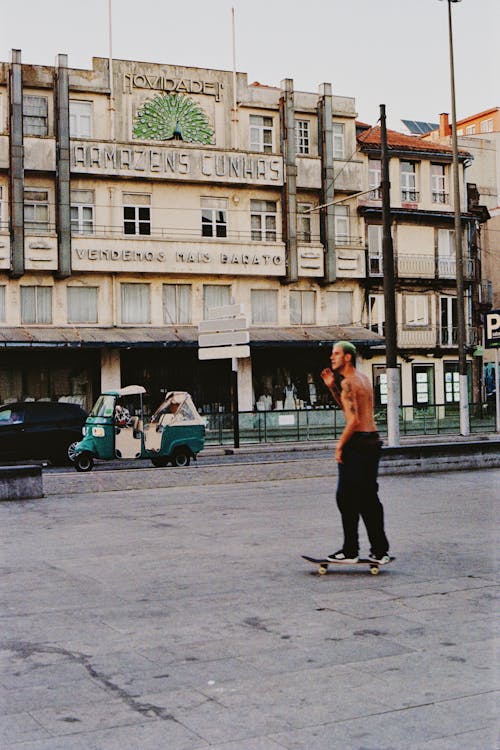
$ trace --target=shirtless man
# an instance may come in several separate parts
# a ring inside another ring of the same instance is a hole
[[[326,558],[332,561],[351,563],[358,561],[359,545],[358,529],[360,515],[365,525],[371,547],[369,559],[380,564],[389,562],[389,545],[384,529],[384,511],[379,499],[377,479],[381,448],[381,442],[373,415],[373,392],[369,379],[356,370],[356,348],[350,342],[340,341],[335,344],[330,357],[331,367],[321,371],[321,377],[344,413],[346,424],[337,444],[335,454],[339,470],[336,500],[341,514],[344,534],[344,543],[342,549]]]

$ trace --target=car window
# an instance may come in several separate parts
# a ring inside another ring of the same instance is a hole
[[[0,426],[5,425],[17,424],[21,424],[24,420],[24,414],[22,410],[14,407],[8,407],[0,410]]]
[[[62,412],[50,403],[42,403],[38,402],[35,406],[28,406],[28,416],[27,421],[34,423],[53,423],[62,419]]]

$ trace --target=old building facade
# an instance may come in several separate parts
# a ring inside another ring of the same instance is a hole
[[[380,404],[384,403],[383,317],[381,313],[380,172],[375,129],[357,135],[353,98],[333,96],[331,84],[320,84],[318,93],[296,92],[289,78],[278,88],[249,84],[244,73],[95,58],[91,70],[70,69],[65,55],[59,55],[54,68],[24,64],[17,50],[0,69],[0,401],[22,398],[65,398],[89,407],[101,389],[137,382],[143,384],[155,399],[167,388],[191,390],[198,405],[206,411],[229,409],[230,369],[228,361],[198,362],[197,326],[212,306],[240,301],[250,321],[251,358],[240,361],[238,389],[241,410],[327,405],[330,399],[319,378],[333,340],[349,338],[359,345],[363,369],[372,376]],[[419,405],[453,400],[457,354],[454,324],[450,148],[430,144],[426,150],[399,143],[392,152],[394,228],[397,258],[399,338],[403,403]]]

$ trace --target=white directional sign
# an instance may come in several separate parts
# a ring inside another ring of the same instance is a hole
[[[199,348],[199,360],[221,359],[234,358],[246,358],[250,356],[250,349],[248,345],[243,345],[241,346],[227,346],[204,348]]]
[[[248,320],[243,313],[243,306],[239,304],[233,304],[209,309],[209,319],[200,322],[198,328],[199,360],[222,359],[229,358],[234,359],[250,357],[249,341]]]

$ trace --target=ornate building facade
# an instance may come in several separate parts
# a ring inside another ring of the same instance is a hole
[[[381,315],[380,162],[373,130],[357,133],[354,98],[333,96],[331,84],[321,83],[318,93],[296,92],[289,78],[278,88],[249,83],[244,73],[95,58],[91,70],[70,69],[65,55],[58,55],[56,67],[23,64],[20,51],[13,50],[11,62],[0,65],[0,401],[39,398],[76,400],[88,409],[101,389],[140,382],[156,400],[167,389],[187,389],[204,411],[229,409],[230,362],[197,360],[197,325],[214,305],[241,302],[250,321],[251,358],[240,361],[238,386],[240,409],[280,408],[289,396],[297,406],[327,406],[331,400],[319,377],[333,340],[349,338],[359,346],[362,368],[372,377],[381,406],[384,402],[383,319]],[[450,374],[456,369],[451,242],[453,211],[449,201],[451,148],[434,144],[416,148],[399,143],[392,161],[397,255],[398,295],[403,403],[416,404],[445,401]],[[413,285],[411,293],[403,290],[403,280]]]

